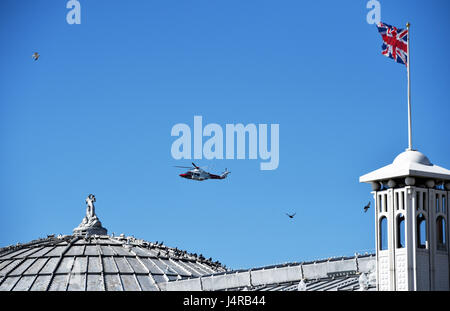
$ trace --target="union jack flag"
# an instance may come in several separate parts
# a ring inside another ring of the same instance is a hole
[[[396,62],[407,65],[408,57],[408,30],[400,29],[384,23],[379,22],[377,26],[378,30],[382,37],[383,41],[382,50],[382,54],[386,56],[395,60]]]

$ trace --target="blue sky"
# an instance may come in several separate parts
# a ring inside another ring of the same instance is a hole
[[[232,268],[243,268],[344,255],[374,249],[374,211],[364,214],[362,208],[371,198],[369,185],[358,183],[359,176],[392,162],[407,146],[407,97],[406,68],[380,55],[382,40],[375,26],[366,23],[366,1],[277,1],[271,0],[119,1],[81,0],[81,25],[66,24],[66,1],[10,1],[0,2],[0,193],[2,200],[0,211],[0,247],[54,234],[70,234],[85,215],[85,198],[90,192],[97,196],[96,211],[109,233],[132,235],[212,257]],[[450,1],[388,1],[381,1],[382,21],[402,28],[408,20],[412,25],[411,65],[413,117],[413,145],[437,165],[450,168],[449,121],[450,107],[447,94],[450,83],[449,34]],[[202,115],[204,123],[273,124],[280,124],[280,164],[276,171],[259,171],[260,160],[197,160],[197,165],[213,165],[212,172],[220,172],[226,167],[233,172],[227,180],[196,182],[180,178],[174,165],[189,165],[190,161],[175,161],[171,155],[171,127],[178,123],[193,125],[193,115]],[[35,63],[30,57],[37,50],[42,57]],[[286,212],[297,212],[295,220],[287,219]]]

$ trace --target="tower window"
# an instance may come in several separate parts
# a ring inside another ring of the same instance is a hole
[[[417,216],[417,243],[418,243],[417,247],[423,249],[427,248],[427,231],[426,220],[425,216],[422,213]]]
[[[427,209],[427,194],[424,192],[422,192],[422,196],[423,202],[422,208],[425,212]]]
[[[399,210],[399,196],[398,192],[396,193],[395,194],[395,198],[396,206],[396,210]]]
[[[440,216],[437,219],[436,225],[437,241],[437,249],[442,250],[446,250],[446,223],[444,217]]]
[[[384,194],[383,203],[383,208],[384,212],[387,212],[387,194]]]
[[[444,194],[442,197],[442,212],[445,214],[447,214],[447,206],[446,197]]]
[[[439,205],[440,201],[439,203],[440,199],[439,201],[439,196],[440,195],[436,194],[436,212],[437,214],[440,210]]]
[[[420,208],[420,192],[416,192],[416,210],[419,210]]]
[[[397,223],[396,221],[397,229],[397,233],[396,237],[397,241],[397,248],[404,248],[405,246],[405,218],[403,214],[399,214],[397,217]]]
[[[383,212],[382,208],[383,204],[383,195],[379,195],[378,197],[378,201],[379,213],[382,213]]]
[[[387,218],[383,216],[384,217],[381,217],[379,224],[379,244],[380,242],[379,249],[382,250],[386,250],[388,249],[388,245],[387,230],[388,229],[387,224]]]

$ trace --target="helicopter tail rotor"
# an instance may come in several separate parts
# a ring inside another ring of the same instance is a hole
[[[228,175],[228,174],[232,173],[231,172],[227,170],[227,167],[223,173],[222,173],[220,177],[221,179],[225,179]]]

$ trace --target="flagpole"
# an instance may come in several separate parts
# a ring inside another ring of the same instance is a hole
[[[411,38],[410,31],[410,24],[409,21],[406,25],[408,31],[407,38],[408,38],[407,43],[407,70],[408,90],[408,139],[409,137],[408,145],[408,149],[406,150],[413,150],[412,147],[412,131],[411,110],[411,90],[410,69],[410,42]]]

